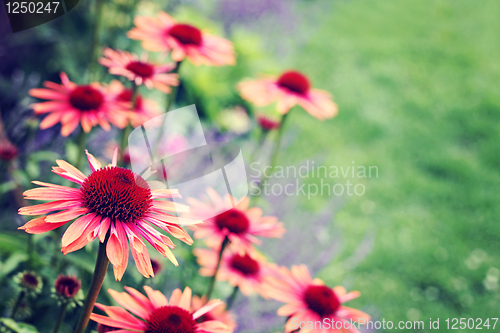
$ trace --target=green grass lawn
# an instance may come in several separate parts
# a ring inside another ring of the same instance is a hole
[[[498,317],[500,295],[498,287],[500,216],[500,45],[498,41],[500,1],[441,1],[355,0],[338,2],[316,18],[320,27],[307,44],[294,55],[295,65],[311,75],[316,86],[333,92],[340,109],[339,117],[321,124],[302,111],[294,112],[290,120],[301,129],[299,137],[281,158],[284,163],[315,157],[318,151],[326,152],[324,165],[376,165],[380,176],[365,181],[366,192],[364,196],[348,198],[334,220],[345,236],[345,251],[319,275],[329,284],[348,282],[364,295],[350,304],[360,306],[377,317],[395,321],[421,319],[428,323],[429,318],[441,318],[441,326],[447,317]],[[341,263],[355,248],[366,232],[376,233],[374,249],[362,264],[350,271]]]

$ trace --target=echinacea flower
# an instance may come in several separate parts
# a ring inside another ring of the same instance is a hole
[[[74,298],[81,289],[81,284],[80,280],[75,277],[77,276],[63,275],[59,275],[54,284],[54,288],[59,295],[68,298]]]
[[[179,82],[177,73],[167,73],[175,68],[176,64],[170,63],[159,65],[147,61],[147,54],[143,54],[140,60],[137,55],[128,52],[119,50],[115,51],[107,47],[103,53],[105,56],[99,59],[99,63],[109,68],[109,73],[115,75],[123,76],[132,81],[138,86],[143,84],[149,89],[155,88],[164,93],[169,94],[171,91],[171,86],[177,86]]]
[[[31,106],[36,114],[48,114],[40,124],[40,129],[46,129],[60,122],[62,124],[61,135],[66,137],[74,131],[80,123],[85,132],[89,132],[95,126],[99,125],[106,131],[110,130],[110,123],[119,128],[124,128],[127,124],[126,119],[126,115],[120,111],[120,105],[109,96],[104,86],[96,82],[86,85],[78,85],[70,81],[65,73],[61,73],[60,76],[62,84],[61,85],[48,81],[43,82],[46,88],[38,88],[30,89],[29,94],[34,97],[47,100],[49,101],[32,104]]]
[[[10,161],[14,159],[18,156],[18,151],[16,147],[11,143],[9,141],[0,139],[0,159],[6,161]]]
[[[187,201],[191,209],[190,213],[186,215],[196,219],[203,219],[203,216],[215,216],[207,219],[201,224],[197,225],[193,235],[197,239],[205,239],[206,244],[210,247],[218,249],[226,237],[234,246],[243,252],[252,250],[252,244],[261,244],[261,240],[256,237],[280,238],[285,232],[282,222],[278,222],[278,217],[268,216],[262,216],[263,212],[261,208],[255,207],[249,208],[250,199],[247,197],[234,207],[232,207],[232,202],[238,202],[227,195],[224,199],[214,190],[210,188],[207,191],[209,202],[205,202],[192,198],[188,198]]]
[[[172,51],[170,56],[174,61],[179,62],[186,58],[195,65],[201,65],[201,64],[214,66],[235,65],[235,58],[232,43],[226,39],[209,34],[192,25],[183,23],[178,23],[170,16],[164,12],[160,12],[158,17],[143,17],[139,16],[134,19],[135,27],[130,30],[127,34],[129,38],[142,41],[142,47],[148,51],[159,52],[168,52]]]
[[[238,84],[238,89],[242,97],[258,107],[262,107],[272,103],[277,102],[277,109],[279,113],[284,114],[288,113],[290,109],[296,105],[300,106],[306,111],[317,119],[322,120],[336,116],[338,112],[337,106],[331,99],[331,95],[325,91],[311,88],[310,80],[302,73],[295,71],[286,71],[278,77],[266,76],[259,79],[244,81]]]
[[[139,272],[146,277],[154,276],[149,254],[142,237],[165,257],[167,257],[177,266],[177,262],[171,250],[175,246],[169,238],[151,226],[155,226],[188,244],[194,243],[191,238],[178,224],[195,223],[169,214],[178,210],[187,212],[187,207],[161,200],[180,196],[177,190],[150,188],[145,180],[127,169],[116,166],[117,154],[114,155],[112,164],[103,168],[94,156],[86,152],[92,174],[87,176],[70,164],[62,160],[57,160],[58,167],[53,167],[53,172],[80,186],[75,188],[36,181],[32,183],[43,186],[24,192],[25,198],[31,200],[45,200],[50,202],[20,208],[19,215],[44,215],[28,222],[20,228],[31,234],[43,233],[57,228],[75,219],[67,229],[62,238],[62,252],[66,254],[80,249],[97,237],[102,244],[109,233],[106,250],[108,258],[113,266],[116,280],[121,280],[128,263],[129,240],[131,251]]]
[[[263,131],[268,131],[272,130],[277,129],[280,127],[280,122],[270,117],[263,114],[257,114],[256,118],[259,125],[261,127]]]
[[[35,272],[31,271],[25,271],[19,273],[13,278],[14,282],[18,285],[21,290],[22,291],[31,296],[38,294],[42,291],[43,284],[42,280]]]
[[[82,305],[82,301],[84,297],[83,292],[81,288],[81,282],[76,276],[66,275],[60,274],[54,282],[54,286],[52,290],[52,297],[56,298],[60,304],[67,304],[71,307],[75,307],[77,305]]]
[[[131,126],[135,128],[141,125],[145,122],[161,114],[162,112],[158,104],[153,100],[144,98],[141,94],[136,93],[135,97],[132,88],[127,89],[119,80],[112,80],[109,85],[109,92],[113,97],[115,101],[120,102],[123,107],[123,110],[126,114]],[[134,102],[132,107],[132,99],[134,96]]]
[[[343,303],[347,302],[360,296],[360,292],[354,291],[347,293],[344,287],[338,286],[332,289],[324,285],[323,281],[319,279],[312,279],[306,266],[302,265],[299,266],[292,266],[291,271],[285,267],[280,267],[276,274],[267,277],[263,287],[267,292],[268,296],[286,304],[277,311],[278,315],[288,317],[285,332],[290,332],[294,331],[297,322],[311,322],[322,321],[327,318],[332,329],[319,328],[317,329],[305,329],[302,331],[323,333],[330,332],[358,332],[355,327],[350,325],[350,320],[356,321],[361,318],[366,318],[365,322],[369,320],[370,316],[359,310],[344,306]],[[342,327],[340,330],[334,327]],[[340,321],[343,325],[337,324]]]
[[[219,321],[226,325],[233,331],[237,328],[237,324],[233,314],[228,310],[226,310],[226,304],[222,301],[218,306],[207,312],[196,320],[199,323],[215,320]],[[200,309],[208,303],[206,296],[201,297],[194,295],[192,299],[192,311],[195,312]]]
[[[135,289],[129,287],[125,287],[127,292],[120,293],[110,289],[108,291],[110,294],[121,307],[115,306],[107,306],[97,303],[95,306],[105,312],[108,316],[92,313],[90,318],[100,324],[115,328],[120,328],[119,332],[124,332],[165,333],[165,332],[178,333],[231,333],[233,330],[218,320],[205,321],[198,324],[197,319],[198,319],[221,304],[219,300],[213,300],[195,311],[192,306],[192,292],[190,288],[186,287],[183,292],[179,289],[174,290],[169,300],[159,291],[153,289],[148,286],[144,286],[147,297]]]
[[[267,298],[261,287],[265,277],[273,272],[270,265],[262,255],[253,251],[251,254],[238,252],[232,244],[223,252],[219,268],[217,269],[219,251],[213,249],[197,248],[193,250],[193,254],[197,257],[197,261],[200,266],[199,275],[211,277],[217,272],[216,279],[220,281],[226,281],[231,285],[240,289],[243,294],[247,296],[256,292]]]

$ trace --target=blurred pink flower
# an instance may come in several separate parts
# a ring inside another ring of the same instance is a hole
[[[133,93],[132,89],[127,89],[119,80],[112,80],[109,85],[109,92],[113,97],[115,101],[120,102],[123,108],[122,109],[127,115],[131,126],[135,128],[141,125],[145,122],[161,114],[162,112],[157,102],[153,100],[144,98],[142,95],[136,93],[133,108],[132,107],[132,101]]]
[[[149,51],[158,52],[168,52],[172,51],[171,56],[172,60],[179,62],[186,58],[195,65],[208,65],[212,66],[235,65],[235,57],[232,44],[229,40],[209,34],[191,25],[187,24],[178,23],[170,16],[164,12],[160,12],[158,17],[145,17],[139,16],[134,19],[135,27],[130,30],[127,34],[129,38],[142,41],[143,48]]]
[[[259,244],[262,242],[256,237],[280,238],[286,231],[282,222],[279,222],[277,217],[269,216],[262,216],[262,209],[255,207],[248,208],[250,201],[248,197],[241,201],[237,206],[233,208],[231,198],[227,195],[223,200],[214,189],[206,189],[210,202],[205,202],[192,198],[188,198],[187,201],[191,208],[191,213],[185,215],[195,219],[202,219],[202,216],[215,216],[196,226],[193,236],[197,239],[204,239],[208,246],[219,249],[226,236],[232,244],[242,252],[247,251],[253,251],[252,244]],[[210,211],[210,215],[203,215]]]
[[[121,111],[122,106],[111,97],[105,87],[96,82],[89,85],[78,85],[70,81],[65,73],[60,73],[62,85],[48,81],[44,82],[45,88],[35,88],[30,90],[29,93],[33,97],[50,100],[49,101],[31,104],[35,114],[48,114],[39,125],[42,130],[51,127],[60,122],[62,124],[61,133],[62,136],[67,136],[73,132],[80,122],[84,132],[89,132],[95,126],[99,125],[106,131],[110,130],[110,123],[120,128],[124,128],[127,124],[127,120],[126,113]]]
[[[220,265],[217,274],[216,279],[220,281],[228,281],[229,284],[240,289],[243,294],[247,296],[256,292],[267,298],[261,287],[265,276],[272,273],[271,266],[262,255],[254,251],[247,253],[242,253],[233,246],[229,246],[223,253]],[[216,272],[219,254],[219,250],[201,248],[197,248],[192,251],[197,258],[197,262],[201,267],[199,271],[200,275],[209,277],[213,276]]]
[[[182,293],[180,289],[174,290],[169,300],[159,291],[153,289],[148,286],[144,286],[147,297],[135,289],[125,286],[126,292],[120,293],[108,288],[110,294],[121,307],[115,306],[108,306],[96,303],[96,307],[105,312],[108,316],[92,313],[90,318],[95,321],[103,325],[120,329],[120,332],[133,332],[156,333],[170,332],[174,333],[231,333],[234,331],[222,322],[215,320],[205,321],[200,323],[196,320],[223,303],[217,300],[213,300],[196,310],[192,307],[192,290],[187,286]]]
[[[171,86],[179,85],[178,74],[174,73],[167,73],[175,68],[175,64],[171,63],[159,65],[147,61],[147,54],[143,54],[140,60],[137,55],[128,52],[119,50],[115,51],[107,47],[103,53],[105,56],[99,59],[99,63],[109,68],[110,74],[123,76],[132,81],[138,86],[143,84],[149,89],[155,88],[167,94],[171,93]]]
[[[309,79],[302,73],[295,71],[286,71],[278,77],[266,76],[259,79],[244,81],[238,84],[238,89],[242,97],[259,107],[263,107],[277,101],[277,109],[279,113],[284,114],[288,113],[290,109],[296,105],[300,106],[310,114],[316,118],[322,120],[336,116],[338,112],[337,105],[332,101],[329,93],[325,91],[311,88]]]
[[[223,301],[221,304],[216,307],[197,319],[197,323],[201,323],[213,320],[219,321],[228,326],[232,330],[236,330],[237,324],[233,314],[228,310],[226,310],[226,305]],[[195,312],[201,308],[208,303],[206,296],[200,297],[195,295],[192,299],[192,311]]]
[[[364,318],[369,321],[370,316],[359,310],[343,306],[342,304],[360,296],[360,292],[354,291],[347,293],[344,287],[338,286],[332,289],[324,285],[323,281],[319,279],[312,279],[306,266],[302,265],[299,266],[292,266],[291,270],[285,267],[281,267],[273,274],[267,276],[263,286],[264,291],[270,297],[286,304],[277,311],[278,315],[288,317],[285,329],[285,332],[291,332],[296,329],[295,325],[291,323],[294,318],[300,322],[314,322],[321,321],[326,318],[331,319],[330,323],[333,323],[333,328],[326,330],[321,328],[309,330],[306,332],[347,332],[358,333],[358,330],[350,325],[350,320],[356,321],[360,318]],[[349,323],[349,325],[344,325],[344,329],[335,329],[335,323],[337,321]]]

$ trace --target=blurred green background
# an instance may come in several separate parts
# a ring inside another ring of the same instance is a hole
[[[275,74],[288,68],[295,68],[309,75],[315,87],[332,92],[339,107],[338,118],[321,123],[301,110],[294,108],[286,126],[297,135],[280,156],[280,165],[295,165],[307,159],[329,166],[369,165],[378,167],[378,178],[361,180],[367,189],[363,196],[342,197],[342,207],[335,212],[334,224],[342,231],[344,246],[340,254],[318,274],[328,284],[344,284],[362,292],[362,297],[350,303],[381,320],[424,320],[427,326],[429,318],[441,318],[441,326],[446,318],[498,318],[500,262],[499,241],[500,189],[500,82],[500,1],[431,0],[273,1],[220,1],[160,2],[139,2],[138,13],[153,13],[160,8],[173,10],[173,15],[228,36],[235,44],[238,55],[238,66],[230,68],[196,68],[187,64],[180,73],[184,78],[180,103],[195,103],[204,117],[216,121],[219,110],[242,103],[233,86],[242,78],[261,72]],[[80,74],[88,65],[88,48],[92,2],[80,4],[72,14],[32,31],[18,34],[16,40],[4,36],[7,45],[17,52],[37,46],[43,50],[38,60],[16,59],[18,66],[2,65],[0,88],[4,118],[24,97],[7,96],[16,68],[28,75],[37,70],[43,79],[57,80],[57,73],[64,69],[76,83],[86,78]],[[107,8],[102,34],[103,44],[137,51],[137,44],[126,39],[124,33],[131,25],[131,1],[116,1]],[[376,235],[373,249],[361,264],[353,268],[345,264],[345,260],[355,249],[366,234]],[[331,199],[316,197],[313,201],[302,198],[301,208],[315,212]],[[15,132],[12,140],[22,142],[23,137]]]

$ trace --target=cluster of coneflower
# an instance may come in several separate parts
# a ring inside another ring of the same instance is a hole
[[[285,332],[292,332],[291,319],[347,321],[369,316],[360,311],[346,307],[342,304],[359,296],[358,292],[348,292],[342,287],[329,288],[320,279],[313,279],[305,265],[288,268],[271,263],[256,248],[262,237],[278,238],[285,233],[284,224],[275,217],[264,215],[262,209],[250,204],[250,200],[218,195],[213,189],[208,189],[205,201],[191,198],[185,214],[180,218],[171,200],[183,194],[176,190],[148,186],[147,180],[127,169],[126,144],[115,150],[110,164],[104,165],[95,157],[85,150],[91,172],[88,176],[81,172],[81,162],[74,166],[63,160],[57,160],[52,172],[71,182],[72,187],[33,181],[38,187],[24,191],[24,200],[41,200],[45,203],[21,207],[18,214],[35,217],[19,228],[30,234],[44,233],[69,224],[61,239],[63,254],[79,250],[97,238],[99,245],[94,274],[84,301],[80,281],[75,277],[62,275],[55,281],[53,294],[60,304],[60,318],[53,331],[57,333],[67,308],[82,304],[80,319],[74,333],[84,333],[90,319],[98,323],[98,331],[202,333],[234,332],[238,319],[229,311],[239,291],[246,296],[254,293],[286,303],[278,311],[278,315],[286,317]],[[173,62],[159,63],[149,61],[146,53],[140,56],[121,50],[105,49],[99,63],[108,68],[111,74],[127,78],[131,83],[128,88],[116,80],[106,84],[98,82],[79,84],[72,82],[65,73],[60,73],[61,83],[45,82],[45,88],[31,89],[30,96],[47,100],[31,105],[35,113],[46,115],[40,125],[42,130],[61,123],[61,135],[67,137],[81,125],[81,133],[89,133],[96,125],[107,131],[113,125],[123,130],[122,143],[129,130],[162,113],[156,102],[145,98],[138,91],[143,86],[169,94],[167,110],[174,104],[176,88],[179,84],[179,68],[185,60],[197,65],[220,66],[235,64],[236,58],[231,41],[210,34],[192,25],[178,22],[162,11],[156,18],[136,17],[134,28],[126,34],[129,38],[141,41],[145,51],[166,53]],[[193,253],[201,267],[199,275],[211,277],[206,295],[193,295],[190,288],[172,290],[169,298],[159,291],[144,285],[144,293],[126,286],[124,292],[107,290],[120,307],[95,303],[110,262],[116,280],[121,281],[128,265],[130,252],[140,274],[152,279],[158,271],[159,263],[153,263],[148,252],[147,243],[174,264],[179,265],[172,251],[175,247],[170,236],[192,246],[194,241],[182,226],[194,228],[194,239],[202,240],[207,248],[196,248]],[[290,69],[277,76],[263,76],[258,79],[242,81],[236,88],[243,98],[260,108],[275,103],[281,118],[276,119],[259,112],[256,119],[264,134],[279,129],[272,158],[276,158],[286,115],[296,104],[321,121],[337,115],[337,107],[327,92],[312,88],[310,81],[304,74]],[[25,298],[34,297],[41,287],[41,280],[33,271],[19,274],[19,303],[13,307],[13,317]],[[225,303],[211,298],[217,280],[226,281],[235,288]],[[17,154],[10,145],[0,142],[0,157],[11,160]],[[213,212],[212,218],[202,219],[187,211],[189,207]],[[85,134],[80,143],[83,152]]]

